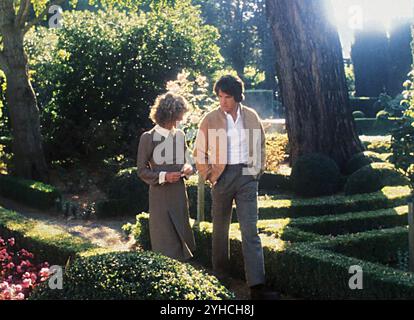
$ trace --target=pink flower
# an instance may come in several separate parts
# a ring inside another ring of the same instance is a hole
[[[8,241],[10,245],[10,246],[14,246],[15,244],[15,239],[14,238],[10,238],[9,240],[8,238]]]
[[[15,267],[14,263],[10,262],[6,267],[8,269],[13,269]]]
[[[4,281],[5,282],[1,282],[0,285],[0,290],[2,291],[6,289],[6,287],[7,289],[9,285],[8,282]]]
[[[25,272],[22,277],[25,279],[28,278],[32,277],[31,276],[29,272]]]
[[[26,289],[30,288],[32,285],[32,280],[30,279],[24,279],[22,282],[22,287]]]
[[[14,288],[16,292],[21,292],[23,289],[22,285],[15,285]]]
[[[37,275],[34,273],[32,273],[31,275],[31,279],[34,283],[37,279]]]
[[[19,293],[18,295],[17,293],[17,297],[16,295],[17,300],[24,300],[25,299],[25,295],[23,293]]]

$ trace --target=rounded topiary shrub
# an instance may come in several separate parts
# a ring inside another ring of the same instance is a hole
[[[361,111],[355,111],[352,113],[354,118],[357,119],[362,118],[366,118],[365,114]]]
[[[386,120],[391,116],[387,111],[383,110],[379,111],[376,115],[376,119],[380,121],[385,120]]]
[[[81,258],[77,259],[64,271],[63,290],[52,290],[45,284],[36,288],[29,298],[33,300],[56,299],[89,300],[206,300],[231,299],[235,296],[223,286],[216,278],[196,269],[192,266],[149,251],[135,252],[112,253]]]
[[[329,195],[333,194],[338,191],[341,184],[341,175],[338,167],[334,160],[322,154],[310,154],[301,157],[297,160],[292,169],[291,178],[291,185],[294,192],[298,195],[307,197]]]
[[[380,155],[374,152],[369,151],[365,151],[365,152],[358,153],[356,154],[350,159],[346,165],[345,172],[348,176],[349,175],[355,172],[361,168],[369,164],[376,162],[385,162],[381,159]]]
[[[348,195],[368,193],[376,192],[380,190],[386,186],[391,186],[408,185],[409,183],[408,179],[395,169],[394,165],[387,163],[372,163],[365,166],[354,173],[349,177],[347,182],[345,185],[345,193]]]

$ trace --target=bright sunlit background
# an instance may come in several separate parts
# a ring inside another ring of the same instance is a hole
[[[384,28],[388,31],[394,19],[401,19],[414,18],[414,0],[331,0],[333,6],[334,12],[333,22],[337,25],[341,38],[345,56],[348,57],[351,44],[352,43],[354,30],[366,27],[369,24],[378,28]]]

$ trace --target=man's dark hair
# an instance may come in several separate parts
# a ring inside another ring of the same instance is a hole
[[[219,94],[219,90],[229,95],[233,96],[236,102],[240,102],[244,100],[244,84],[242,80],[238,77],[230,75],[227,75],[222,77],[216,82],[214,86],[214,90],[217,96]]]

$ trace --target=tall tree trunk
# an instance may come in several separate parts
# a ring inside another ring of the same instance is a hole
[[[7,91],[6,93],[13,139],[13,147],[15,171],[16,175],[26,178],[38,179],[43,181],[47,180],[47,168],[42,146],[42,140],[40,130],[39,110],[38,109],[35,94],[29,80],[28,69],[28,61],[23,44],[24,35],[21,29],[15,26],[14,19],[14,12],[9,5],[9,1],[7,1],[0,6],[0,14],[2,17],[0,21],[1,33],[3,37],[2,66],[6,75],[7,83]]]
[[[341,46],[337,30],[329,21],[327,15],[327,1],[319,0],[266,0],[267,12],[272,29],[272,35],[275,43],[277,56],[276,65],[282,99],[286,112],[286,123],[291,149],[291,160],[293,164],[300,155],[311,153],[323,153],[334,159],[341,168],[351,156],[364,150],[355,129],[355,125],[350,108]]]

